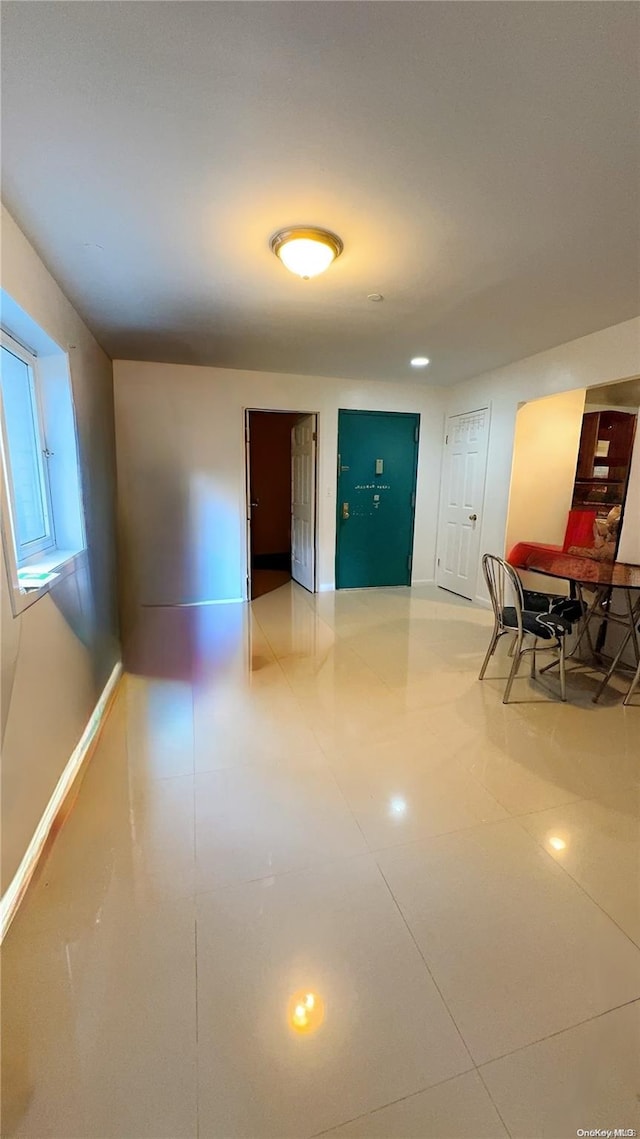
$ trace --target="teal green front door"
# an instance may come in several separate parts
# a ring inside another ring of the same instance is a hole
[[[349,588],[407,585],[411,579],[411,572],[418,445],[419,415],[394,413],[349,411],[340,410],[339,415],[338,442],[338,472],[336,588]]]

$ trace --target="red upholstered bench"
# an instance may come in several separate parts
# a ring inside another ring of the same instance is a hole
[[[584,511],[572,510],[569,512],[563,545],[548,544],[537,542],[520,542],[515,545],[508,554],[507,561],[515,567],[526,568],[529,559],[535,560],[535,553],[541,551],[552,553],[567,553],[571,547],[580,547],[586,549],[593,546],[594,540],[594,523],[598,512],[589,510]]]

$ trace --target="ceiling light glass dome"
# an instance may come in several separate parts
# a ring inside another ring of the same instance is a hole
[[[329,231],[313,227],[293,227],[279,231],[271,238],[270,247],[286,267],[293,273],[306,280],[321,274],[342,252],[343,244],[340,238]]]

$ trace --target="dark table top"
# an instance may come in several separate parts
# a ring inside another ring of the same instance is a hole
[[[586,585],[593,584],[629,589],[640,589],[640,566],[628,563],[616,562],[599,562],[591,558],[564,553],[558,548],[539,546],[533,543],[522,542],[515,545],[509,554],[508,561],[516,568],[542,574]]]

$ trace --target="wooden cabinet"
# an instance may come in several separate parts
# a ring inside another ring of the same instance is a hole
[[[586,413],[583,419],[572,508],[594,510],[606,515],[613,505],[623,505],[629,473],[636,423],[636,414],[619,411],[602,410]]]

